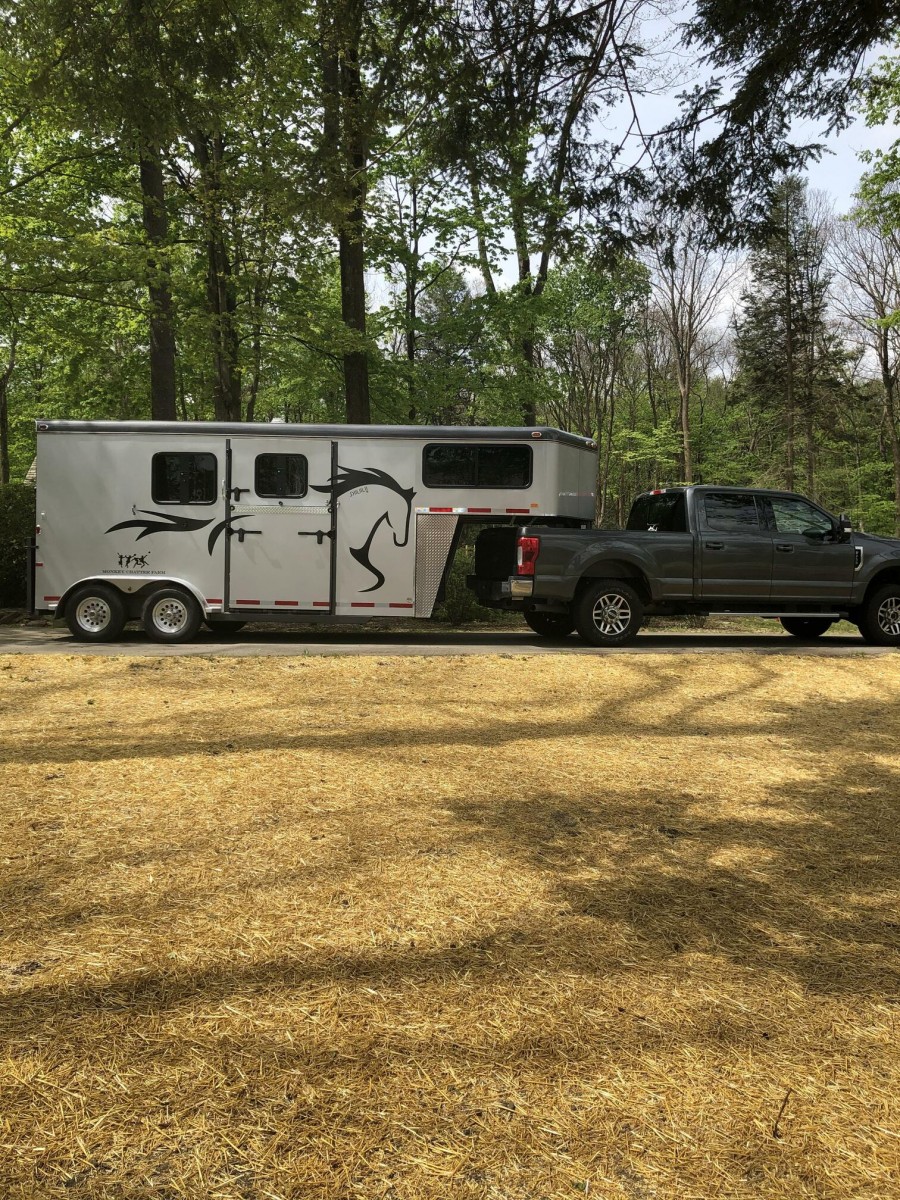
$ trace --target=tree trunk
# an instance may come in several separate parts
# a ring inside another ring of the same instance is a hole
[[[9,383],[15,367],[17,343],[17,335],[14,329],[11,336],[8,360],[5,368],[0,376],[0,484],[8,484],[10,480],[8,399]]]
[[[215,418],[220,421],[241,421],[241,372],[239,358],[239,343],[236,314],[237,298],[221,205],[221,172],[225,141],[220,134],[213,137],[200,133],[192,141],[201,173],[207,260],[207,307],[211,323],[211,337],[213,348],[213,398]]]
[[[159,150],[155,147],[145,149],[140,158],[139,166],[144,232],[150,248],[147,260],[149,303],[151,417],[155,420],[173,421],[177,418],[176,397],[175,341],[169,268],[165,256],[168,238],[168,218],[165,202],[164,182]]]

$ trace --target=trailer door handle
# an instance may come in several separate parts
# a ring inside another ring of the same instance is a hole
[[[334,533],[330,530],[326,531],[322,530],[316,531],[298,531],[298,536],[312,536],[316,537],[318,545],[322,545],[325,538],[333,539]]]
[[[231,488],[231,494],[234,501],[239,502],[241,493],[252,491],[248,486],[243,488],[235,486]]]
[[[715,541],[708,541],[704,544],[707,549],[718,550],[724,550],[725,546],[723,542]]]
[[[233,529],[233,528],[229,530],[229,534],[233,535],[236,533],[239,543],[243,543],[246,536],[255,535],[261,535],[263,531],[257,530],[251,530],[243,528]]]
[[[785,544],[776,544],[775,549],[780,552],[789,553],[793,552],[794,547],[790,544]]]

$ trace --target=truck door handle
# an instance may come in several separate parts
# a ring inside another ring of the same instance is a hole
[[[326,531],[322,530],[316,531],[298,531],[298,536],[312,536],[316,537],[318,545],[322,545],[325,538],[333,538],[334,534],[331,530]]]
[[[780,552],[790,553],[793,552],[794,547],[790,544],[785,544],[776,544],[776,550]]]
[[[725,546],[723,542],[715,541],[707,541],[705,544],[705,548],[715,550],[724,550]]]
[[[255,535],[261,535],[263,531],[257,530],[251,530],[243,528],[229,529],[229,535],[237,535],[239,543],[243,543],[246,536]]]

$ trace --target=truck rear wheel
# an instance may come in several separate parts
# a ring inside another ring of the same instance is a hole
[[[197,635],[202,619],[202,612],[199,604],[192,595],[178,587],[162,587],[151,591],[144,604],[142,614],[142,625],[148,636],[154,641],[173,644],[189,641]]]
[[[84,642],[107,642],[115,640],[120,636],[126,623],[126,614],[123,600],[117,589],[103,584],[86,584],[76,589],[66,601],[65,618],[69,629],[75,639]]]
[[[871,644],[900,647],[900,583],[890,583],[871,594],[864,603],[859,614],[858,626],[864,639]]]
[[[815,639],[825,634],[834,622],[826,618],[817,618],[783,617],[779,619],[786,632],[798,638],[806,640]]]
[[[614,580],[598,580],[591,583],[576,601],[574,608],[575,626],[581,638],[593,646],[620,646],[632,642],[637,635],[642,621],[644,605],[636,590],[624,581]]]
[[[552,638],[569,636],[575,628],[575,623],[571,614],[534,611],[527,611],[523,614],[526,624],[539,636]]]

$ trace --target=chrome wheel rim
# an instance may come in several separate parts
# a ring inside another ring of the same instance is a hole
[[[879,627],[884,634],[893,637],[900,637],[900,596],[890,596],[883,601],[878,610],[877,619]]]
[[[189,619],[189,613],[186,603],[176,597],[167,597],[156,603],[153,607],[151,617],[154,627],[165,634],[176,634],[181,632],[187,624]]]
[[[595,603],[592,612],[592,619],[595,626],[600,633],[605,636],[618,636],[626,632],[632,616],[631,608],[626,598],[620,594],[612,592],[601,595]]]
[[[100,633],[108,627],[112,618],[111,606],[101,596],[92,596],[84,598],[76,607],[76,621],[79,627],[89,633]]]

